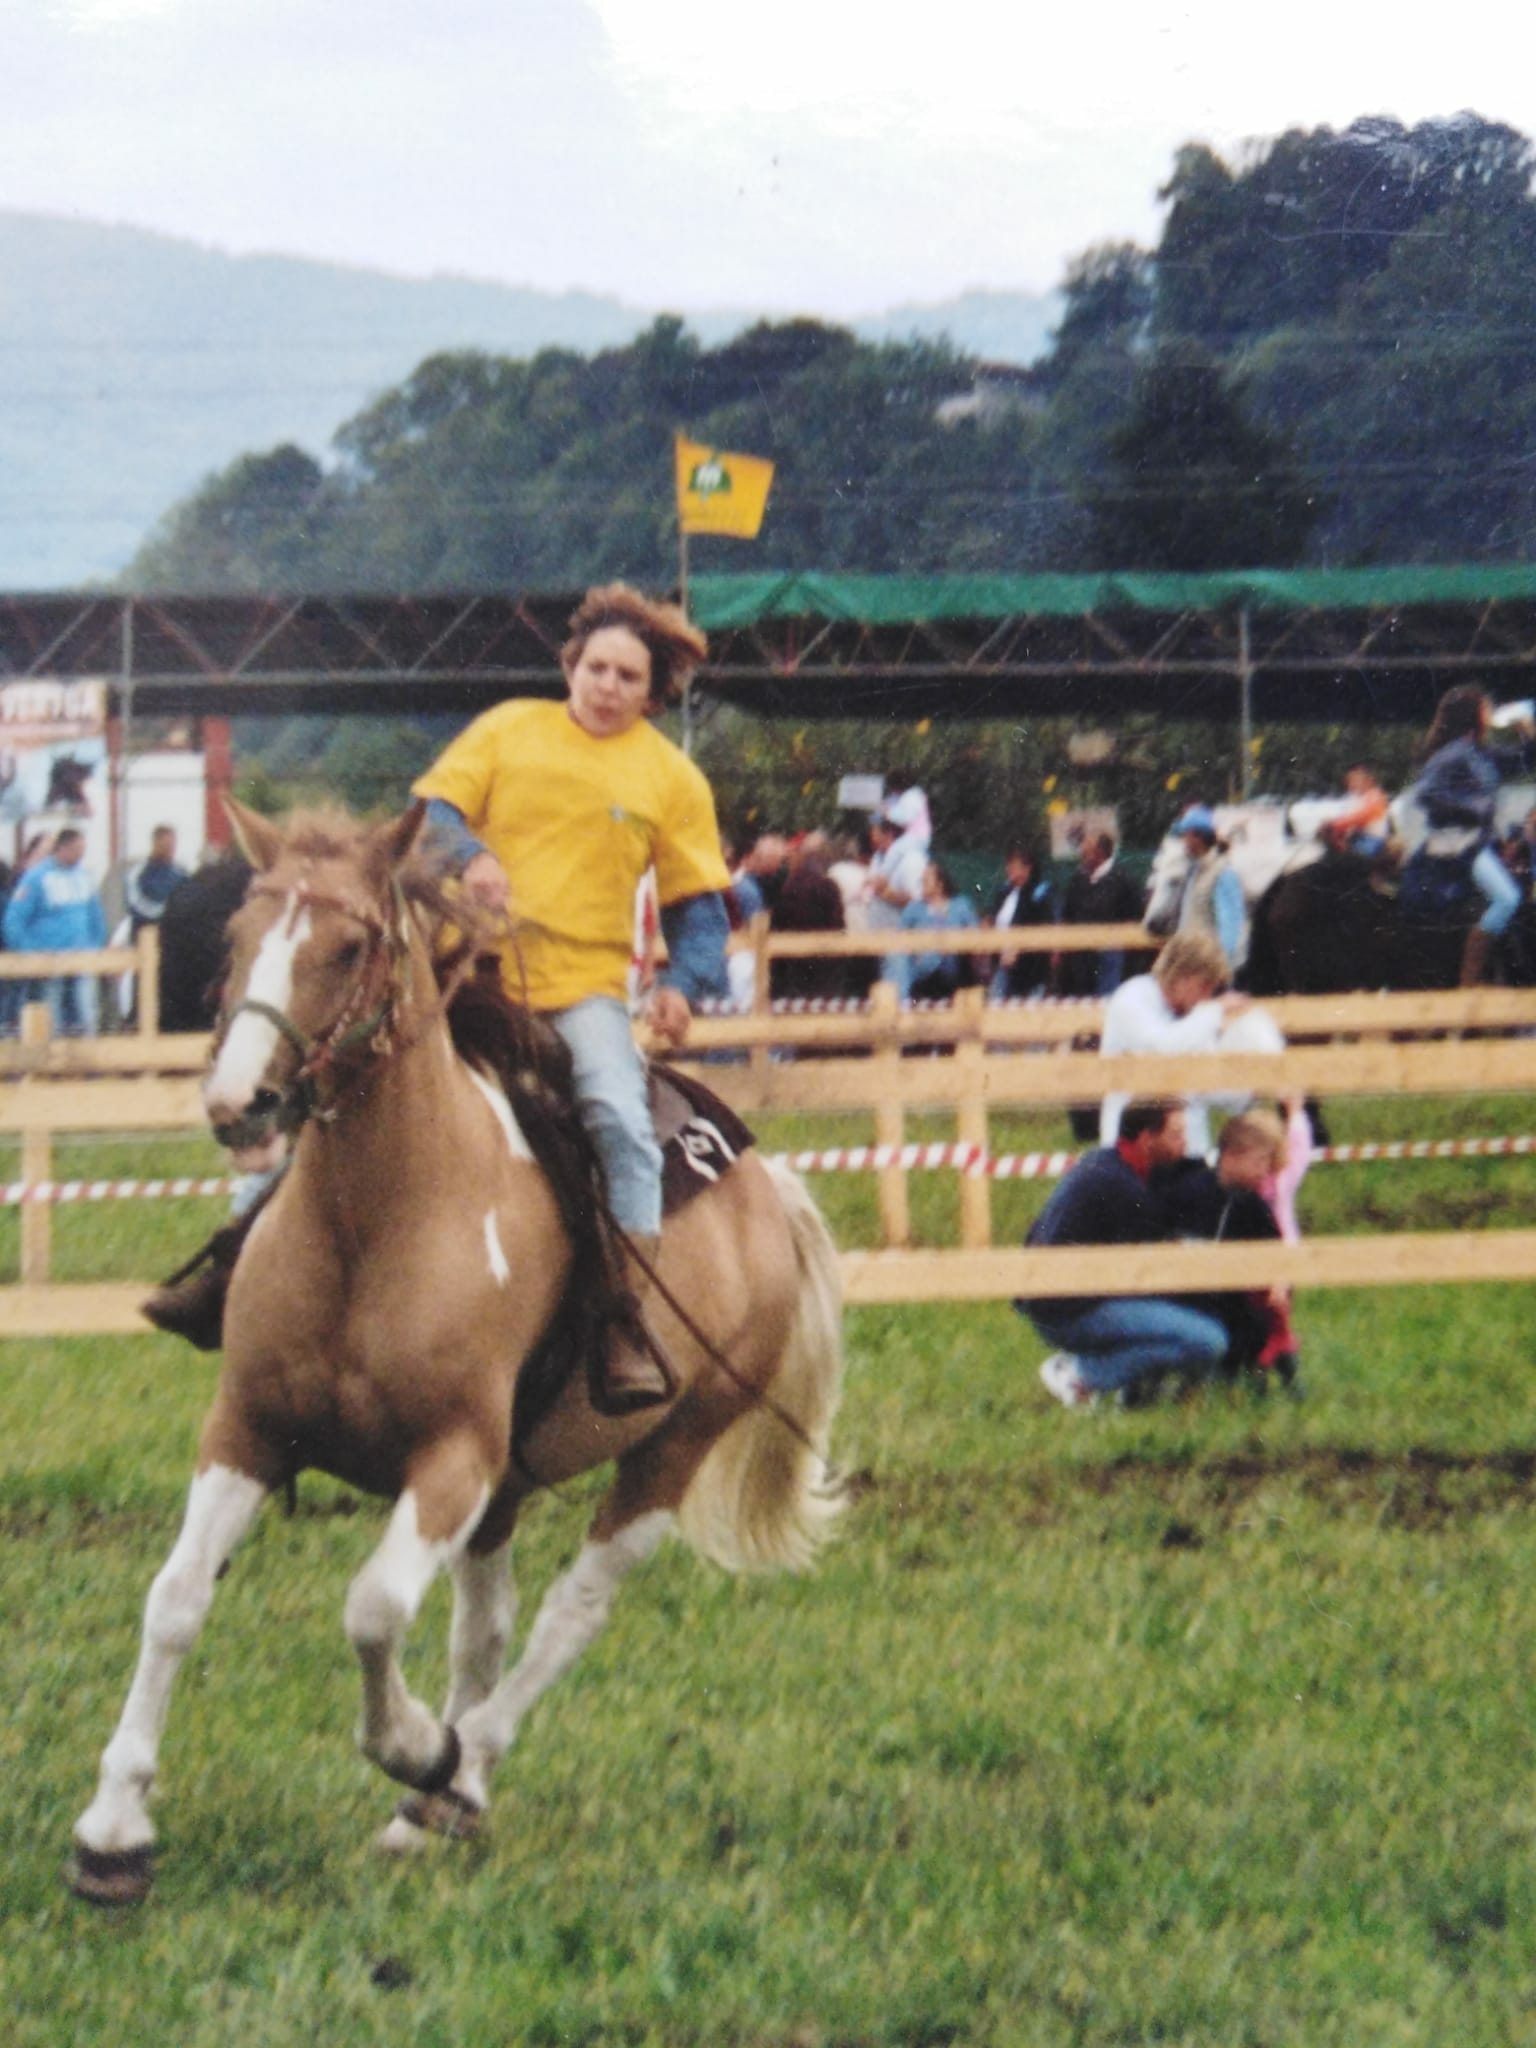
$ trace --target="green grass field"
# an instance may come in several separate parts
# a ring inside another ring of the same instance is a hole
[[[1066,1414],[1038,1386],[1039,1342],[1002,1306],[859,1311],[848,1318],[850,1381],[838,1448],[855,1481],[841,1539],[807,1580],[730,1581],[671,1546],[625,1591],[608,1634],[534,1714],[503,1768],[487,1834],[400,1869],[369,1853],[394,1792],[351,1748],[358,1689],[340,1619],[345,1583],[380,1534],[382,1509],[311,1476],[293,1520],[271,1510],[235,1561],[173,1704],[160,1784],[160,1883],[147,1908],[102,1916],[66,1895],[58,1871],[129,1678],[144,1592],[173,1537],[212,1364],[163,1339],[0,1344],[0,1672],[5,1800],[0,1825],[0,2037],[20,2048],[569,2044],[752,2044],[752,2048],[1158,2043],[1471,2048],[1536,2040],[1536,1745],[1528,1587],[1536,1580],[1536,1411],[1530,1373],[1533,1286],[1320,1294],[1299,1303],[1307,1402],[1217,1392],[1148,1411]],[[1536,1161],[1318,1168],[1302,1197],[1310,1230],[1495,1226],[1536,1221]],[[56,1216],[59,1278],[155,1274],[197,1241],[218,1205],[124,1204]],[[1334,1118],[1340,1138],[1536,1129],[1536,1104],[1354,1104]],[[579,1541],[601,1483],[535,1503],[517,1545],[525,1610]],[[213,1171],[211,1147],[94,1147],[60,1172]],[[874,1242],[873,1184],[846,1176],[817,1185],[842,1243]],[[407,1666],[424,1691],[441,1691],[447,1599],[434,1596]],[[914,1187],[918,1233],[941,1243],[953,1226],[954,1183],[935,1174]],[[855,1121],[764,1130],[769,1144],[827,1144],[868,1135]],[[998,1240],[1018,1233],[1041,1188],[998,1189]],[[996,1145],[1064,1144],[1064,1124],[1019,1119]],[[15,1216],[0,1216],[0,1276],[15,1276]]]

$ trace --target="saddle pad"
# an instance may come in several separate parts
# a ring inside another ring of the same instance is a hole
[[[651,1109],[657,1137],[663,1151],[663,1214],[670,1217],[717,1182],[755,1142],[754,1135],[741,1119],[700,1081],[670,1069],[653,1067],[649,1076]]]

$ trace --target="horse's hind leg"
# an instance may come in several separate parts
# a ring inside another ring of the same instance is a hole
[[[467,1549],[453,1564],[454,1605],[449,1640],[449,1689],[442,1716],[447,1725],[456,1725],[466,1712],[489,1696],[501,1678],[517,1614],[517,1599],[507,1544],[484,1556]]]
[[[430,1459],[418,1461],[392,1515],[384,1539],[350,1585],[345,1606],[345,1629],[359,1658],[363,1682],[363,1710],[357,1738],[362,1751],[392,1778],[421,1790],[438,1790],[453,1778],[458,1762],[458,1742],[452,1730],[408,1691],[398,1663],[398,1648],[437,1573],[461,1559],[491,1496],[477,1455],[463,1444],[440,1447]]]
[[[152,1879],[153,1828],[148,1809],[172,1686],[180,1664],[193,1645],[207,1615],[218,1575],[259,1510],[268,1488],[245,1473],[212,1463],[194,1477],[178,1542],[151,1586],[146,1606],[140,1656],[119,1724],[103,1755],[96,1797],[74,1826],[75,1854],[67,1875],[73,1890],[95,1903],[132,1903],[147,1896]]]
[[[467,1811],[478,1814],[487,1802],[491,1775],[529,1709],[572,1666],[605,1626],[618,1591],[630,1573],[653,1554],[674,1522],[676,1508],[708,1446],[708,1440],[694,1441],[691,1433],[670,1427],[622,1460],[615,1485],[601,1507],[575,1561],[546,1591],[519,1661],[484,1702],[468,1711],[457,1725],[463,1760],[451,1788],[452,1797]]]

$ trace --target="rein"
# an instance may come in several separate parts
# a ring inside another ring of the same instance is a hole
[[[272,883],[252,883],[247,896],[294,897],[294,917],[304,908],[331,909],[362,926],[368,937],[368,948],[339,1012],[324,1030],[308,1035],[283,1011],[259,998],[244,997],[220,1017],[214,1057],[237,1017],[248,1012],[271,1024],[299,1057],[299,1065],[288,1087],[278,1095],[276,1109],[249,1110],[241,1117],[214,1127],[213,1136],[229,1150],[259,1143],[274,1131],[292,1134],[312,1118],[330,1120],[335,1110],[321,1107],[317,1082],[342,1054],[369,1043],[387,1025],[398,1002],[410,992],[409,949],[397,935],[410,913],[399,879],[391,875],[392,900],[400,922],[394,926],[373,911],[300,882],[291,890]],[[382,999],[364,1015],[358,1016],[375,963],[383,952],[389,969]]]

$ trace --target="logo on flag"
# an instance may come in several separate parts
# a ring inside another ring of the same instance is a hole
[[[677,434],[675,441],[676,495],[680,531],[684,534],[708,534],[754,539],[761,526],[774,472],[774,463],[763,458],[714,449]]]

